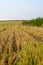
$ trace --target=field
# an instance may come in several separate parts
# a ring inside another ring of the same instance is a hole
[[[22,21],[6,21],[4,22],[0,22],[0,65],[43,65],[43,27],[39,26],[40,27],[34,26],[29,26],[31,25],[26,26],[28,25],[24,25],[20,22]]]

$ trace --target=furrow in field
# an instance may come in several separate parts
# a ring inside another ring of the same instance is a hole
[[[8,60],[6,59],[6,55],[10,55],[10,54],[12,51],[12,42],[13,32],[12,32],[9,30],[7,34],[8,35],[4,35],[7,36],[3,38],[6,38],[4,40],[3,47],[3,51],[2,56],[1,65],[4,65],[8,63]]]
[[[25,36],[27,36],[28,39],[28,35],[26,33],[26,35],[23,33],[24,32],[20,30],[16,30],[15,33],[16,41],[17,47],[19,51],[16,55],[16,56],[13,57],[13,62],[15,65],[15,61],[16,62],[18,57],[21,53],[22,49],[24,48],[27,41],[26,37]]]
[[[2,33],[1,32],[0,39],[0,53],[5,52],[3,51],[7,43],[8,35],[7,31],[6,31]]]
[[[2,46],[2,54],[1,52],[2,57],[1,61],[1,65],[5,65],[6,63],[6,59],[7,55],[6,57],[7,53],[7,47],[8,49],[7,44],[7,42],[4,42],[6,43],[6,44]],[[8,36],[6,40],[6,41],[8,41]]]
[[[10,55],[11,54],[11,56],[9,57],[8,65],[10,64],[10,65],[14,63],[14,60],[15,60],[17,53],[19,52],[19,43],[20,43],[20,40],[19,40],[19,34],[18,34],[18,31],[15,30],[12,32],[12,37],[10,37],[10,40],[11,40],[10,42],[13,42],[9,45],[10,46],[10,50],[9,51],[11,51]],[[12,52],[14,55],[12,55]],[[12,51],[11,50],[12,50]]]

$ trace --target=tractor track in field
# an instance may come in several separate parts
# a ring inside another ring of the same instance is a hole
[[[20,43],[21,43],[20,39],[21,39],[18,31],[13,31],[13,35],[12,42],[12,48],[14,49],[12,49],[15,54],[12,58],[14,60],[12,61],[11,62],[11,63],[15,63],[16,60],[19,52],[20,50]],[[18,52],[17,53],[17,51],[18,51]],[[8,63],[9,63],[9,62],[8,61]]]
[[[13,63],[15,64],[18,59],[19,55],[23,52],[21,52],[24,47],[23,42],[24,44],[24,40],[22,36],[23,36],[23,35],[20,30],[16,30],[18,31],[15,31],[15,35],[16,43],[18,47],[17,47],[19,52],[13,57]],[[18,43],[17,44],[17,42],[18,42]]]
[[[7,45],[9,37],[9,35],[8,35],[5,40],[3,44],[3,49],[2,47],[3,52],[2,53],[8,52],[7,51]]]
[[[22,36],[23,36],[20,30],[16,30],[15,33],[16,44],[21,47],[22,47],[21,43],[22,44],[23,41],[24,43],[24,40]],[[19,49],[19,48],[18,47],[18,49]]]

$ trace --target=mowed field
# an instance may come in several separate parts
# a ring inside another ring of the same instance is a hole
[[[43,65],[43,27],[31,26],[28,25],[28,26],[22,24],[21,21],[14,21],[16,22],[12,21],[14,22],[10,21],[5,21],[7,22],[0,22],[0,65]]]

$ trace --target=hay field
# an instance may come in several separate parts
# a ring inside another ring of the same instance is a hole
[[[11,22],[7,21],[5,22],[0,22],[0,65],[43,65],[43,27],[29,26],[21,25],[23,24],[19,21],[14,22],[10,21]]]

